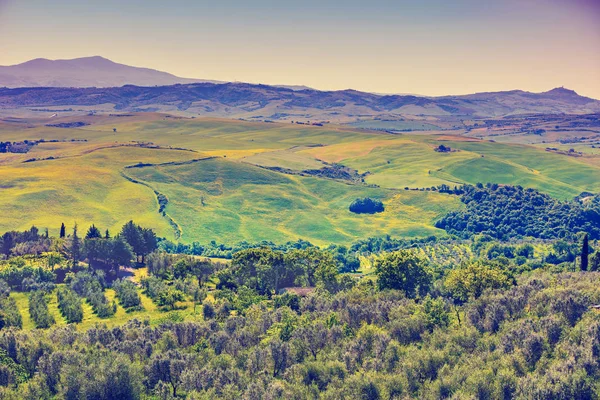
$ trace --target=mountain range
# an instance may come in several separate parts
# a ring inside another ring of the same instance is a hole
[[[89,57],[80,59],[55,61],[38,59],[14,66],[0,67],[0,94],[0,108],[64,106],[86,106],[102,111],[153,111],[176,112],[188,115],[207,115],[278,120],[316,120],[349,121],[361,117],[396,117],[404,115],[423,116],[497,117],[509,115],[535,113],[558,114],[580,114],[600,112],[600,101],[582,96],[569,89],[558,88],[542,93],[534,93],[518,90],[455,96],[430,97],[411,95],[382,95],[353,90],[321,91],[308,88],[211,81],[180,78],[164,72],[118,64],[101,57]]]

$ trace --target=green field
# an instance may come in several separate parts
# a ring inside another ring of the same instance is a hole
[[[0,231],[27,228],[33,224],[41,228],[48,227],[55,236],[61,223],[86,226],[92,223],[115,232],[129,219],[154,228],[160,236],[184,242],[228,242],[269,240],[280,242],[302,238],[318,244],[348,243],[363,237],[386,235],[412,237],[445,233],[433,227],[436,218],[461,206],[457,197],[433,192],[403,189],[422,189],[441,184],[492,182],[533,187],[561,199],[569,199],[583,191],[600,191],[599,164],[595,158],[577,158],[548,152],[532,146],[502,144],[485,141],[467,141],[458,136],[422,135],[398,135],[332,126],[320,127],[210,119],[169,118],[159,114],[138,114],[127,117],[93,116],[74,118],[91,124],[79,129],[46,128],[44,122],[0,123],[0,141],[35,140],[60,140],[35,145],[28,154],[0,153]],[[319,169],[331,163],[339,163],[365,174],[364,183],[303,175],[302,170]],[[357,215],[348,211],[349,204],[357,197],[381,198],[387,208],[383,214]],[[159,213],[157,192],[169,199],[163,214]],[[457,151],[439,154],[433,149],[442,143]],[[297,172],[292,174],[265,169],[276,167]]]

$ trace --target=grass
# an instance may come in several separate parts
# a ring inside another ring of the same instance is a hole
[[[65,140],[34,146],[29,154],[0,154],[0,231],[27,228],[34,224],[56,236],[61,223],[71,226],[76,222],[84,229],[92,223],[114,233],[129,219],[154,228],[160,236],[177,240],[173,223],[179,226],[182,242],[229,242],[267,240],[278,242],[302,238],[318,244],[347,243],[362,237],[385,235],[411,237],[443,233],[433,227],[433,222],[442,214],[461,206],[456,197],[427,192],[403,191],[403,187],[422,188],[442,184],[489,182],[520,185],[536,188],[561,199],[567,199],[583,191],[600,191],[600,163],[547,152],[537,147],[480,141],[468,142],[457,136],[424,134],[395,135],[335,126],[318,127],[211,119],[176,119],[157,114],[144,114],[131,117],[83,116],[76,118],[92,124],[81,129],[63,129],[47,127],[37,121],[28,121],[27,125],[0,122],[0,141],[30,139]],[[373,187],[313,177],[281,174],[258,166],[279,167],[299,170],[320,168],[324,163],[340,163],[367,174],[365,181]],[[369,216],[351,214],[347,208],[356,197],[382,198],[386,206],[385,213]],[[154,190],[168,196],[167,217],[158,213],[158,204]],[[447,153],[434,152],[440,141],[458,151]],[[134,147],[134,141],[149,142],[164,148],[154,149]],[[164,164],[142,168],[124,168],[136,163]],[[207,156],[217,156],[215,160],[186,163]],[[43,161],[23,163],[32,157]]]

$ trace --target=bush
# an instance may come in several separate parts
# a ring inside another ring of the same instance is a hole
[[[75,292],[68,288],[62,287],[57,290],[57,296],[58,306],[63,316],[64,316],[68,323],[78,323],[82,321],[83,317],[83,311],[82,306],[81,299]]]
[[[167,290],[167,286],[164,281],[156,277],[150,276],[141,280],[141,284],[143,288],[146,295],[152,299],[156,300],[161,292]]]
[[[46,297],[44,292],[40,291],[35,291],[30,293],[29,298],[29,312],[31,317],[35,324],[36,328],[39,328],[43,329],[48,328],[55,323],[54,317],[49,313],[47,301]]]
[[[349,210],[354,213],[361,214],[365,213],[370,214],[379,213],[384,211],[384,206],[382,202],[376,199],[366,198],[362,199],[355,199],[349,207]]]
[[[174,308],[176,302],[185,300],[185,294],[176,288],[168,285],[165,282],[158,278],[152,276],[147,278],[142,279],[141,283],[146,295],[148,295],[158,306],[165,306],[170,308]]]
[[[173,309],[178,301],[182,301],[185,300],[185,294],[179,290],[169,287],[167,289],[159,293],[157,300],[158,305],[168,307]]]

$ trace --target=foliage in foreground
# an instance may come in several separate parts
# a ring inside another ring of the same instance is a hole
[[[458,308],[440,298],[409,299],[400,291],[380,291],[366,281],[352,289],[332,294],[322,291],[299,300],[296,312],[287,306],[270,307],[267,299],[251,305],[238,315],[217,314],[203,322],[167,323],[154,328],[135,320],[111,330],[100,326],[78,333],[71,326],[19,333],[6,329],[0,330],[0,352],[7,360],[0,367],[4,381],[2,395],[17,398],[140,398],[147,395],[169,398],[188,395],[192,398],[319,398],[334,399],[425,398],[596,398],[600,389],[600,314],[588,307],[600,301],[599,273],[550,273],[539,272],[507,288],[484,292]]]

